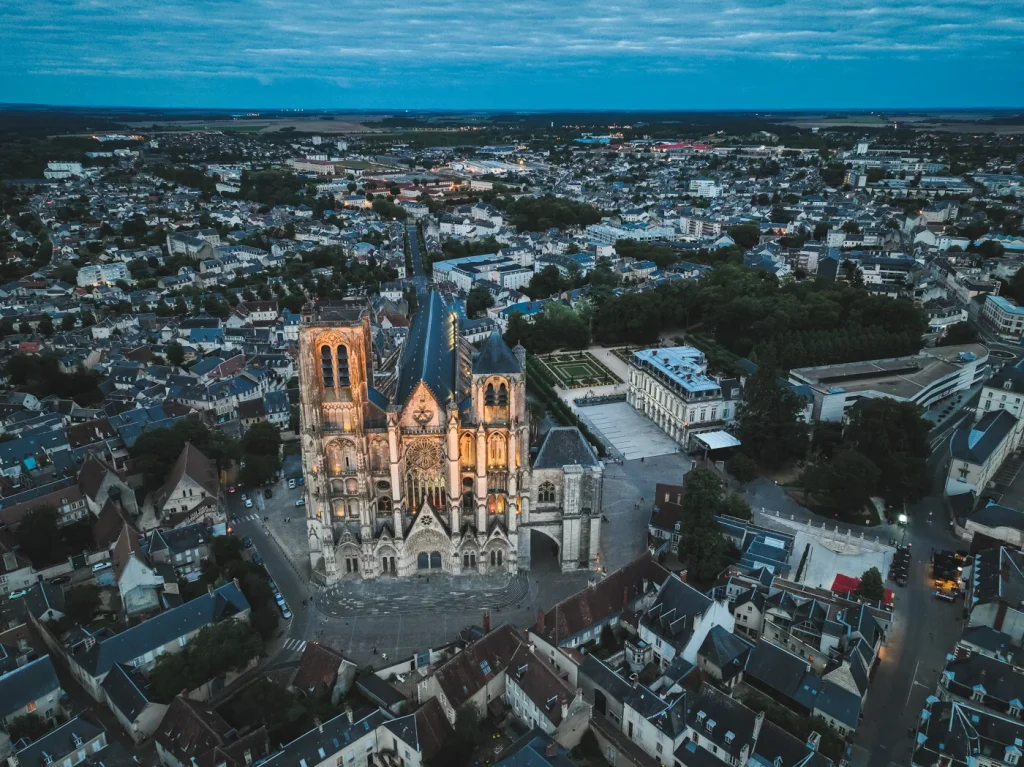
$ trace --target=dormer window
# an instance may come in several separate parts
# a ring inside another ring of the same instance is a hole
[[[706,717],[706,716],[705,712],[701,710],[697,712],[697,720],[698,724],[703,724]]]
[[[732,731],[727,731],[725,735],[725,745],[730,745],[734,742],[735,735]]]
[[[1012,386],[1012,382],[1010,380],[1006,380],[1008,381],[1005,381],[1003,386],[1004,390],[1009,391],[1010,391]]]

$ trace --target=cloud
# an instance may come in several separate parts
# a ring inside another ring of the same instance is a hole
[[[928,3],[891,0],[844,0],[838,3],[803,0],[644,0],[629,2],[528,0],[515,4],[479,4],[461,0],[348,0],[342,4],[309,0],[173,0],[155,4],[150,0],[5,0],[0,6],[0,63],[6,76],[0,84],[0,101],[9,85],[31,75],[141,80],[174,77],[203,79],[247,77],[265,87],[290,81],[312,81],[356,91],[386,84],[413,97],[422,90],[424,77],[472,86],[530,71],[568,80],[629,68],[639,75],[653,72],[705,78],[729,71],[736,73],[728,88],[758,77],[764,64],[814,67],[826,63],[850,67],[861,61],[880,72],[897,63],[915,60],[923,65],[988,60],[1021,70],[1024,47],[1024,0],[937,0]],[[863,77],[857,87],[871,86]]]

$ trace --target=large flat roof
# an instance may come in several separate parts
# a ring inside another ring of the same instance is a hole
[[[790,371],[790,378],[808,385],[813,389],[821,393],[859,392],[873,390],[894,397],[910,399],[934,382],[971,362],[988,357],[988,349],[979,343],[931,348],[912,356],[794,369]]]

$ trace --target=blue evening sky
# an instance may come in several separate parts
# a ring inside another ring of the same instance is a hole
[[[536,0],[484,2],[464,0],[0,0],[0,102],[97,105],[253,108],[684,109],[882,108],[1024,106],[1024,0]]]

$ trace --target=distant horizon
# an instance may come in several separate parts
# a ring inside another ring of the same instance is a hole
[[[0,111],[38,111],[43,110],[153,112],[206,112],[230,114],[253,109],[260,113],[356,114],[400,116],[406,112],[412,117],[418,114],[435,114],[442,115],[459,113],[476,114],[736,114],[763,116],[782,114],[803,115],[825,113],[837,113],[863,115],[877,114],[886,115],[944,113],[1007,113],[1024,112],[1024,102],[1016,106],[993,106],[987,105],[965,106],[873,107],[823,106],[774,108],[764,107],[736,108],[655,108],[635,107],[625,108],[605,107],[541,108],[532,109],[508,107],[483,108],[458,106],[446,107],[329,107],[233,106],[197,106],[101,104],[71,104],[35,102],[0,102]]]

